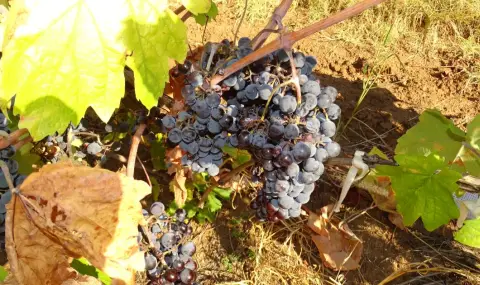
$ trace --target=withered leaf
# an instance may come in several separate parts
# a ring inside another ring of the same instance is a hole
[[[308,225],[316,234],[312,234],[312,238],[318,249],[324,265],[335,270],[352,270],[357,269],[360,265],[360,261],[363,250],[363,243],[353,233],[346,224],[343,224],[341,229],[328,218],[328,213],[332,211],[334,205],[329,205],[321,208],[321,214],[310,213],[309,219],[307,223]]]
[[[175,174],[175,176],[173,180],[171,180],[170,185],[171,189],[174,193],[174,198],[175,202],[178,207],[183,207],[187,199],[188,193],[188,191],[186,187],[186,182],[187,178],[186,176],[186,172],[184,168],[180,168]]]
[[[118,284],[134,284],[134,270],[143,268],[137,241],[137,226],[144,222],[139,201],[150,192],[149,186],[142,181],[136,181],[121,174],[101,169],[72,165],[69,161],[45,166],[38,172],[31,174],[20,187],[20,195],[16,195],[7,206],[6,237],[6,245],[8,258],[11,264],[11,271],[19,284],[59,284],[76,278],[70,267],[70,258],[85,257],[90,263],[118,281]]]

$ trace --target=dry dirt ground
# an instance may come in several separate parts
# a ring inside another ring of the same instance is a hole
[[[360,269],[348,272],[334,272],[323,267],[303,221],[291,221],[277,225],[264,225],[253,222],[247,209],[248,195],[236,198],[218,218],[215,224],[198,226],[195,240],[198,244],[199,273],[203,284],[380,284],[387,276],[407,270],[413,270],[387,284],[479,284],[480,262],[478,254],[452,241],[451,226],[432,233],[425,232],[419,224],[407,232],[396,228],[388,219],[386,213],[374,208],[350,223],[352,230],[364,241],[364,251]],[[301,41],[294,48],[317,57],[318,63],[316,71],[322,84],[336,87],[341,94],[339,101],[343,113],[342,124],[348,120],[362,93],[364,82],[373,76],[364,74],[365,66],[377,66],[380,71],[374,87],[361,104],[360,110],[340,138],[345,155],[351,154],[356,150],[369,150],[375,145],[392,157],[397,138],[418,121],[419,113],[430,108],[436,108],[462,128],[480,112],[480,89],[478,85],[469,85],[459,71],[465,65],[480,64],[480,62],[465,62],[446,53],[436,58],[427,58],[423,55],[399,50],[392,56],[385,50],[362,48],[343,41],[333,41],[323,33]],[[205,39],[212,41],[233,39],[238,18],[231,4],[219,4],[220,15],[204,29],[193,22],[189,21],[189,39],[192,47],[203,44]],[[345,168],[329,168],[329,173],[323,180],[308,206],[314,210],[334,201],[339,192],[341,180],[346,173]],[[341,213],[340,218],[349,217],[370,206],[371,200],[358,188],[347,199],[345,212]],[[253,37],[266,24],[243,22],[238,35]],[[286,17],[285,21],[290,29],[297,29],[309,21],[304,14],[296,13]],[[420,272],[421,268],[430,270]]]

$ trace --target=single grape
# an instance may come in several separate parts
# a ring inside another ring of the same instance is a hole
[[[297,176],[300,171],[300,169],[298,165],[299,164],[293,163],[287,167],[286,173],[291,177],[297,177]]]
[[[231,75],[233,76],[230,76],[223,80],[223,84],[229,87],[234,87],[237,83],[238,80],[236,76],[235,75]]]
[[[330,121],[326,121],[322,123],[321,126],[322,133],[327,137],[332,137],[335,135],[336,131],[336,126],[334,122]]]
[[[316,81],[308,80],[305,84],[301,86],[301,89],[302,93],[310,93],[315,95],[318,96],[321,92],[320,84]]]
[[[165,115],[161,120],[162,123],[165,128],[170,129],[174,128],[176,123],[176,121],[174,117],[170,115]]]
[[[225,114],[218,122],[219,124],[222,128],[227,129],[233,124],[233,117],[231,115]]]
[[[213,119],[218,120],[222,118],[224,116],[225,112],[222,108],[218,107],[212,109],[210,114]]]
[[[302,68],[304,66],[305,62],[305,55],[303,53],[299,52],[295,52],[293,55],[293,60],[295,67],[300,68]]]
[[[207,169],[208,176],[209,175],[213,177],[218,175],[220,170],[218,166],[214,164],[210,165]]]
[[[199,146],[197,142],[195,141],[194,141],[189,144],[188,143],[187,149],[188,153],[192,155],[196,154],[199,150]]]
[[[218,122],[213,119],[211,119],[208,123],[207,127],[209,132],[213,134],[218,134],[222,131],[222,127],[221,126]]]
[[[166,280],[170,282],[177,282],[175,281],[179,280],[179,275],[175,269],[168,269],[164,274]]]
[[[186,60],[183,64],[179,64],[178,63],[177,68],[181,73],[186,74],[191,70],[192,64],[189,60]]]
[[[184,284],[192,284],[196,279],[196,274],[194,271],[187,268],[185,268],[180,274],[180,279],[183,283]]]
[[[181,93],[182,95],[185,100],[194,99],[195,99],[196,95],[195,94],[195,87],[194,87],[191,85],[186,85],[182,88]]]
[[[309,158],[311,153],[311,149],[310,146],[303,142],[299,142],[293,147],[292,152],[293,156],[296,161],[303,161]]]
[[[303,169],[308,172],[315,172],[320,166],[320,162],[316,160],[313,158],[308,158],[303,164]]]
[[[310,184],[316,182],[315,177],[313,173],[305,172],[301,171],[303,172],[300,172],[298,178],[299,182],[303,183],[304,184]]]
[[[327,110],[327,113],[330,119],[333,120],[337,120],[340,116],[341,115],[341,111],[340,107],[336,104],[331,104]]]
[[[239,108],[237,106],[231,105],[229,107],[228,105],[226,112],[229,116],[236,117],[237,117],[239,112]]]
[[[259,93],[257,87],[259,86],[256,84],[249,84],[245,89],[245,96],[250,100],[254,100],[258,98],[259,97]]]
[[[290,187],[290,183],[286,180],[277,180],[275,184],[275,188],[276,192],[287,192]]]
[[[309,184],[305,184],[303,189],[302,192],[305,193],[309,194],[313,192],[315,188],[315,184],[313,183]]]
[[[305,93],[307,94],[304,94],[302,99],[305,104],[305,107],[309,110],[313,110],[317,105],[317,96],[313,94],[309,93]]]
[[[270,73],[266,71],[263,71],[259,73],[259,80],[260,84],[267,84],[269,82],[271,74]]]
[[[269,126],[268,136],[272,139],[277,140],[282,138],[284,134],[285,128],[283,125],[277,122],[274,123]]]
[[[273,171],[275,168],[272,161],[270,160],[264,160],[262,164],[263,168],[267,171]]]
[[[189,143],[193,142],[197,137],[197,134],[194,128],[192,127],[186,127],[182,129],[182,131],[181,136],[183,141],[188,144]]]
[[[291,164],[293,163],[293,158],[291,153],[287,151],[283,151],[280,155],[277,156],[275,161],[281,166],[283,167],[287,167]]]
[[[317,106],[320,108],[324,108],[326,109],[330,107],[332,103],[332,102],[331,98],[327,95],[326,94],[322,94],[317,97]]]
[[[288,196],[281,197],[279,200],[279,205],[284,209],[288,209],[292,207],[294,203],[294,199],[291,197],[287,195]]]
[[[295,111],[297,104],[295,97],[291,96],[285,96],[281,98],[279,104],[280,110],[284,113],[291,113]]]
[[[320,129],[320,121],[315,117],[311,117],[313,118],[308,118],[306,122],[305,129],[307,132],[312,133],[318,133]]]
[[[163,203],[159,202],[154,202],[150,207],[150,212],[152,215],[159,216],[165,213],[165,207]]]
[[[177,209],[175,212],[175,217],[177,221],[182,222],[186,219],[187,214],[186,210],[182,209]]]
[[[325,162],[328,158],[328,152],[323,148],[317,148],[315,156],[316,160],[320,162]]]
[[[251,144],[256,147],[261,148],[267,143],[267,139],[265,135],[261,134],[253,134],[253,136],[251,136]]]
[[[243,37],[239,39],[238,44],[239,47],[250,47],[251,45],[251,39],[247,37]]]
[[[237,77],[237,80],[235,85],[233,86],[234,90],[235,90],[239,91],[244,89],[246,85],[246,83],[245,79],[241,77]]]
[[[180,249],[181,253],[185,255],[192,256],[195,254],[196,250],[195,244],[192,242],[188,242],[180,246]]]
[[[265,101],[269,99],[271,95],[273,90],[272,87],[266,84],[262,84],[257,86],[257,90],[260,98]]]
[[[333,102],[335,101],[337,96],[338,96],[338,92],[335,87],[330,86],[328,86],[322,89],[322,94],[324,94],[330,97],[332,103]]]
[[[197,87],[203,85],[203,81],[204,79],[202,74],[198,71],[193,71],[192,73],[188,74],[186,78],[193,87]]]
[[[325,148],[330,158],[331,157],[337,157],[340,153],[341,149],[340,145],[336,142],[332,142],[328,144],[327,144]]]
[[[297,125],[295,124],[288,124],[285,128],[284,135],[285,139],[290,139],[288,140],[295,139],[300,135],[300,131]]]
[[[158,262],[157,261],[156,257],[151,254],[147,253],[145,256],[145,266],[146,270],[152,270],[157,267]]]
[[[160,240],[161,245],[165,248],[168,249],[172,248],[175,244],[175,237],[174,233],[168,232],[163,235]]]
[[[290,217],[292,218],[296,218],[300,216],[301,212],[301,210],[299,209],[292,209],[292,208],[288,210],[289,214]]]
[[[205,100],[207,104],[210,108],[218,107],[220,103],[221,100],[219,95],[215,93],[212,93],[207,96]]]
[[[95,155],[102,151],[102,147],[99,143],[95,142],[91,142],[87,147],[87,153],[91,155]]]
[[[183,261],[179,260],[174,260],[171,267],[178,272],[181,272],[185,267],[185,263]]]

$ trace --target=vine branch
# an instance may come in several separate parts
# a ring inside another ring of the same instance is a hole
[[[127,177],[133,178],[134,175],[135,163],[137,155],[138,147],[143,133],[146,128],[146,124],[140,124],[137,129],[133,137],[130,149],[129,154],[127,165]]]
[[[248,65],[279,49],[283,48],[287,50],[291,48],[295,42],[310,36],[329,27],[361,13],[366,10],[387,0],[365,0],[357,4],[347,8],[325,19],[319,21],[300,30],[283,34],[278,38],[270,42],[266,45],[260,48],[254,52],[241,59],[225,69],[222,75],[217,75],[212,78],[211,83],[212,86],[216,85],[224,79]]]
[[[275,27],[279,25],[289,9],[293,1],[294,0],[283,0],[279,5],[274,11],[272,16],[269,22],[262,31],[257,34],[252,41],[252,48],[255,50],[262,46],[269,36],[274,30]]]

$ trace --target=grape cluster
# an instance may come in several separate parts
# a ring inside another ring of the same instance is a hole
[[[216,176],[223,161],[222,146],[228,146],[248,150],[252,155],[263,179],[263,186],[252,206],[260,219],[273,221],[300,216],[301,205],[308,202],[315,187],[315,183],[324,172],[324,163],[328,158],[338,156],[340,152],[340,145],[332,140],[336,133],[336,125],[334,121],[338,119],[341,113],[340,107],[334,103],[338,94],[334,87],[323,86],[312,72],[317,62],[315,58],[296,51],[292,55],[292,64],[285,50],[280,50],[263,58],[226,78],[217,86],[209,87],[209,77],[217,73],[222,73],[224,69],[252,52],[250,38],[241,38],[235,48],[226,40],[216,44],[208,43],[199,63],[195,65],[187,61],[177,67],[177,74],[184,74],[185,84],[181,92],[187,109],[176,115],[164,115],[158,122],[167,134],[168,144],[173,147],[179,145],[185,154],[182,158],[182,166],[189,166],[195,172],[207,172],[212,176]],[[301,96],[292,84],[293,68],[295,69],[300,86]]]
[[[192,227],[185,223],[186,217],[186,211],[179,208],[171,218],[165,212],[165,206],[160,202],[156,202],[151,205],[150,211],[143,210],[148,226],[147,233],[140,231],[138,240],[142,248],[148,248],[145,258],[146,269],[151,285],[177,285],[200,284],[195,282],[196,278],[197,263],[192,258],[196,250],[194,243],[190,241],[186,241],[187,237],[192,234]],[[152,248],[146,244],[146,240],[150,240],[154,247]],[[149,239],[146,239],[144,235],[149,235]]]
[[[1,248],[5,248],[5,227],[6,209],[6,205],[11,201],[12,195],[6,180],[5,173],[0,169],[0,234],[0,242]],[[0,159],[6,163],[8,167],[14,186],[15,187],[19,187],[22,182],[26,179],[26,176],[18,173],[19,167],[18,163],[12,159],[16,152],[15,147],[9,146],[5,148],[0,150]],[[4,114],[0,113],[0,131],[9,134],[10,132],[8,126],[7,119]]]

